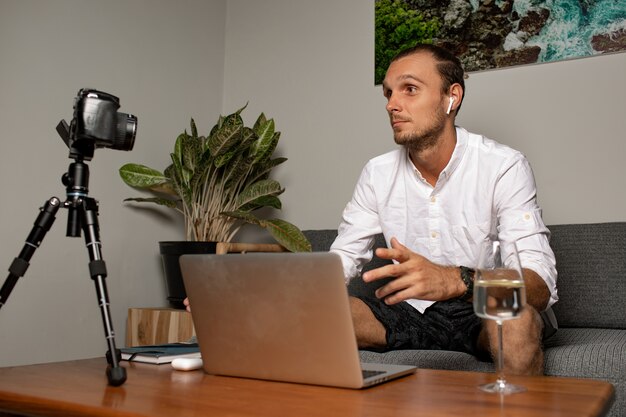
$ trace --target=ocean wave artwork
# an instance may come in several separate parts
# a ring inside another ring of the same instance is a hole
[[[626,51],[626,0],[376,0],[376,66],[386,66],[385,60],[391,53],[417,42],[430,42],[448,48],[460,58],[468,72],[520,65],[551,62],[611,53]]]

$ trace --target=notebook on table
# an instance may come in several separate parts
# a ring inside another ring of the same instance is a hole
[[[201,355],[197,343],[165,343],[167,344],[147,345],[131,347],[124,347],[120,349],[122,360],[147,363],[160,364],[165,364],[170,363],[177,358],[199,358]]]
[[[340,259],[337,255],[325,252],[312,253],[252,253],[240,255],[184,255],[179,258],[186,291],[191,305],[192,315],[205,371],[210,374],[352,388],[362,388],[413,373],[416,368],[412,366],[365,363],[360,362],[350,311],[348,295]]]

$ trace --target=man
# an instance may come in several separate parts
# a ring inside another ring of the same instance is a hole
[[[378,289],[372,298],[350,298],[359,348],[382,350],[403,349],[441,349],[462,351],[481,357],[497,353],[497,331],[494,321],[482,321],[473,313],[471,299],[474,271],[478,258],[479,243],[489,239],[517,240],[526,285],[527,305],[519,319],[506,321],[503,328],[504,344],[504,368],[507,374],[543,374],[543,353],[541,347],[543,324],[540,313],[557,301],[555,259],[548,242],[549,232],[541,218],[541,211],[536,202],[536,189],[531,168],[522,154],[510,148],[455,126],[455,119],[464,98],[464,72],[458,59],[444,49],[430,45],[418,45],[401,53],[392,60],[383,83],[383,92],[395,141],[402,148],[373,159],[364,167],[351,200],[345,208],[338,236],[330,249],[341,256],[347,280],[358,277],[363,265],[371,259],[374,235],[382,232],[390,248],[377,250],[376,255],[395,263],[362,274],[362,279],[368,283],[388,277],[395,278]]]

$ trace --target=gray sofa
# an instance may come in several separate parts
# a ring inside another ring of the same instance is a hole
[[[545,342],[545,374],[552,376],[600,379],[612,383],[615,389],[615,399],[607,415],[611,417],[626,416],[626,223],[573,224],[549,226],[552,234],[550,243],[557,260],[559,301],[553,308],[559,323],[559,331]],[[468,354],[449,351],[398,350],[381,353],[361,350],[362,361],[417,365],[421,368],[479,371],[493,371],[493,363],[483,362]],[[312,244],[314,251],[327,251],[337,234],[337,230],[306,230],[305,234]],[[365,284],[361,279],[354,279],[349,286],[350,295],[372,292],[376,285]],[[365,270],[382,265],[386,262],[375,257],[367,266]],[[385,246],[382,235],[376,239],[376,246]]]

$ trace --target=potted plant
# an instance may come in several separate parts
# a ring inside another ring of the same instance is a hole
[[[277,242],[289,251],[311,251],[311,244],[295,225],[280,219],[263,219],[252,213],[262,207],[281,208],[280,194],[284,191],[279,182],[268,177],[274,167],[285,162],[286,158],[271,158],[280,138],[273,119],[267,119],[262,112],[252,127],[245,126],[241,114],[247,105],[229,116],[220,116],[207,137],[198,135],[195,122],[191,118],[190,135],[186,130],[177,137],[171,158],[173,162],[162,172],[140,164],[129,163],[121,167],[119,171],[122,179],[128,186],[152,192],[154,197],[124,199],[128,201],[153,203],[177,210],[184,216],[186,242],[160,242],[168,284],[169,300],[174,304],[179,304],[185,296],[181,277],[169,277],[172,270],[178,270],[178,256],[183,253],[215,252],[216,242],[230,242],[244,224],[254,224],[266,229]]]

